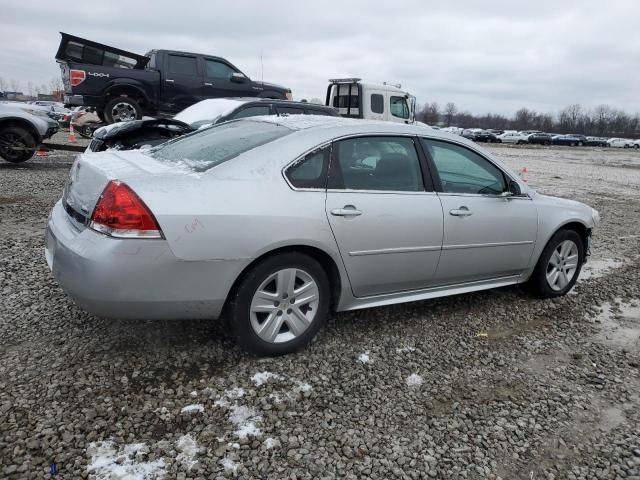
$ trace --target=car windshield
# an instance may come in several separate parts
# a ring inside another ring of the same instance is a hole
[[[185,165],[196,172],[204,172],[243,153],[276,140],[290,134],[292,130],[276,123],[247,120],[242,120],[225,123],[187,135],[149,150],[151,156],[159,160]]]

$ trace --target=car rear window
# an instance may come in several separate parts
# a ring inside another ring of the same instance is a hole
[[[243,153],[276,140],[292,133],[291,129],[275,123],[246,120],[225,123],[181,137],[176,140],[149,150],[149,154],[156,159],[184,165],[197,172],[204,172]]]

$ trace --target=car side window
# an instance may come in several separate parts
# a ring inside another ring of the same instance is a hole
[[[229,120],[230,119],[235,119],[251,117],[255,116],[268,115],[270,114],[270,109],[268,105],[263,106],[251,106],[243,109],[230,116]]]
[[[384,96],[380,94],[371,94],[371,111],[374,113],[379,114],[383,114],[384,112]]]
[[[210,78],[229,79],[233,73],[236,73],[236,71],[225,63],[213,60],[206,59],[206,67],[207,77]]]
[[[196,58],[187,56],[169,54],[169,73],[188,75],[197,76],[197,65]]]
[[[393,116],[405,119],[409,119],[409,108],[405,97],[397,96],[390,96],[390,111]]]
[[[498,195],[506,191],[506,182],[503,172],[482,156],[464,147],[443,141],[422,139],[423,145],[433,160],[442,185],[443,193]]]
[[[343,140],[336,143],[336,154],[335,159],[332,163],[329,188],[357,190],[392,191],[424,191],[424,184],[419,160],[413,140],[406,137],[394,137],[373,136],[369,137],[360,137]]]
[[[326,188],[327,174],[331,147],[324,147],[308,154],[295,162],[286,169],[285,174],[291,184],[296,188],[305,188],[322,189]]]
[[[302,108],[288,107],[276,106],[277,110],[279,114],[286,114],[291,115],[304,114],[304,109]]]

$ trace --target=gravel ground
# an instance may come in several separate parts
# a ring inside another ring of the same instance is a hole
[[[597,149],[496,147],[490,149],[517,170],[527,166],[529,182],[541,191],[586,201],[600,211],[604,221],[595,234],[593,254],[581,280],[569,296],[551,301],[536,300],[523,288],[516,287],[390,307],[336,314],[314,344],[299,354],[273,359],[257,359],[240,352],[217,322],[195,321],[136,322],[98,319],[77,309],[52,278],[43,257],[43,229],[50,209],[60,195],[73,155],[59,153],[18,165],[0,164],[0,476],[4,478],[50,478],[53,467],[63,479],[241,478],[298,479],[367,478],[530,479],[640,479],[640,180],[640,152]]]

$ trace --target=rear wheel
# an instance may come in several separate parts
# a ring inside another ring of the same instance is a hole
[[[112,99],[105,105],[104,114],[105,119],[108,123],[112,123],[135,120],[142,118],[142,110],[137,101],[130,97],[120,96]]]
[[[578,146],[582,147],[583,145],[584,147],[584,143],[581,141],[579,141],[578,144]]]
[[[580,236],[575,230],[559,230],[550,240],[542,252],[530,281],[532,286],[539,295],[544,298],[558,297],[567,294],[575,284],[579,276],[584,259],[584,246]]]
[[[310,343],[325,322],[329,312],[330,298],[329,281],[323,268],[316,260],[306,255],[294,252],[275,255],[255,265],[241,280],[233,295],[229,306],[230,322],[239,343],[245,350],[261,355],[279,355],[294,352]]]
[[[37,143],[32,133],[22,127],[14,126],[9,126],[5,127],[0,127],[0,157],[11,163],[21,163],[31,158],[34,154],[36,149]]]

